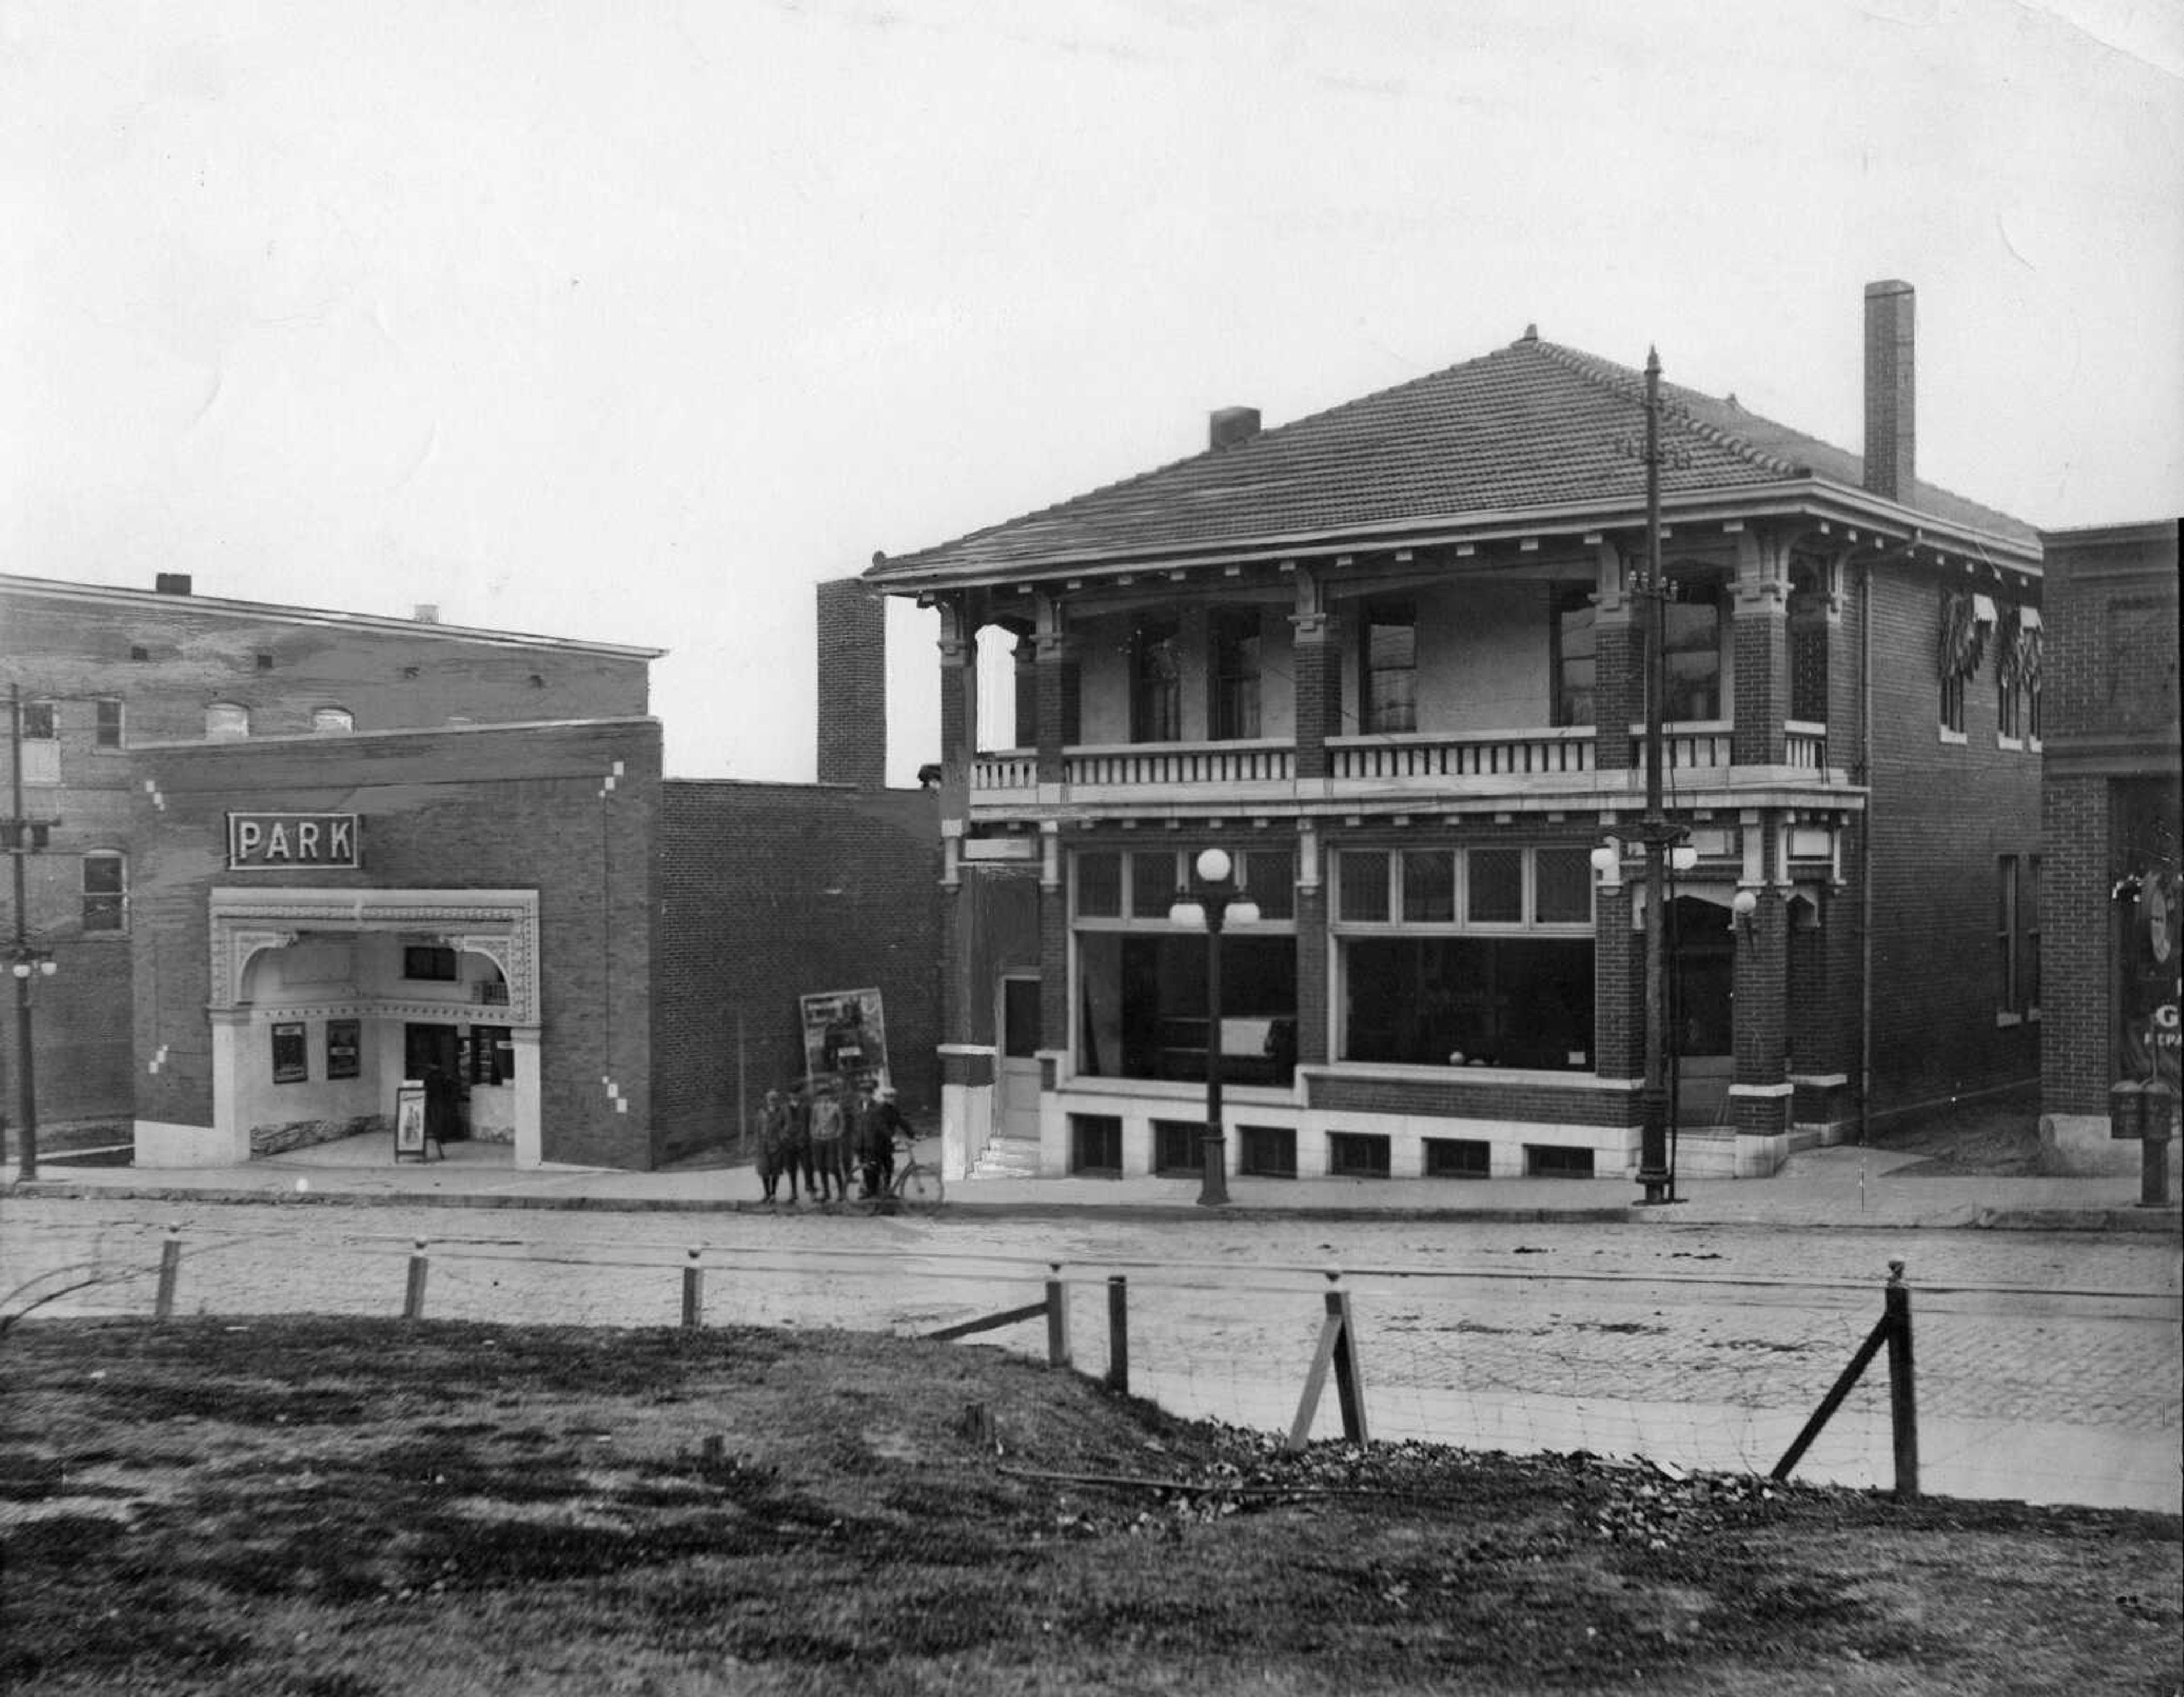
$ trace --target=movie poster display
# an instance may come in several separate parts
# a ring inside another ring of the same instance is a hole
[[[876,988],[805,995],[800,998],[806,1075],[812,1077],[832,1076],[874,1085],[890,1083],[881,992]]]

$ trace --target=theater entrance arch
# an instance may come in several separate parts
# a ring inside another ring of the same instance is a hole
[[[251,1127],[243,1083],[259,1026],[304,1014],[389,1024],[444,1020],[459,1009],[465,1023],[504,1027],[512,1049],[512,1113],[515,1164],[532,1168],[542,1162],[538,901],[536,890],[285,888],[276,890],[228,887],[211,890],[209,997],[214,1141],[226,1160],[240,1164],[251,1157]],[[504,985],[490,1004],[470,1007],[398,980],[359,981],[329,996],[310,993],[291,1007],[274,1004],[261,987],[281,976],[253,971],[261,957],[314,941],[397,937],[404,944],[483,957],[498,969]]]

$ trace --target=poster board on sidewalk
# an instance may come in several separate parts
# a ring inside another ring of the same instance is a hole
[[[425,1086],[421,1081],[405,1080],[398,1087],[394,1125],[395,1157],[398,1161],[412,1156],[421,1161],[428,1159]]]
[[[881,992],[876,987],[805,995],[799,998],[806,1076],[834,1075],[875,1085],[890,1084]]]

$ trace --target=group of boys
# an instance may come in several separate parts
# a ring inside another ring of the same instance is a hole
[[[798,1201],[798,1175],[801,1172],[805,1194],[822,1203],[848,1199],[852,1170],[860,1174],[863,1197],[884,1197],[893,1182],[894,1143],[897,1134],[909,1135],[909,1127],[896,1102],[894,1088],[852,1076],[840,1084],[830,1078],[814,1079],[806,1091],[768,1090],[758,1118],[758,1167],[766,1202],[775,1202],[779,1182],[786,1177],[789,1203]]]

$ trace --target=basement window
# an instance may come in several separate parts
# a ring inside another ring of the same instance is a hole
[[[1424,1140],[1424,1173],[1427,1177],[1485,1179],[1490,1175],[1490,1144],[1483,1140],[1429,1138]]]
[[[1122,1167],[1122,1122],[1117,1115],[1072,1114],[1070,1118],[1072,1144],[1072,1172],[1101,1176],[1120,1176]]]
[[[1241,1144],[1240,1171],[1246,1175],[1294,1178],[1297,1177],[1295,1134],[1290,1128],[1247,1126],[1240,1127]]]
[[[1333,1176],[1388,1178],[1390,1175],[1390,1138],[1385,1135],[1334,1132],[1329,1134],[1329,1171]]]
[[[1594,1153],[1591,1149],[1556,1146],[1526,1145],[1525,1149],[1526,1170],[1528,1176],[1542,1177],[1591,1178],[1594,1176]]]

